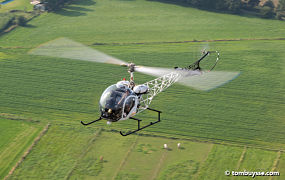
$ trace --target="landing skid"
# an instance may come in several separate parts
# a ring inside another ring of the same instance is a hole
[[[81,124],[86,126],[96,122],[102,120],[102,117],[101,117],[96,120],[92,121],[88,123],[83,123],[85,122],[81,121]]]
[[[158,113],[158,120],[154,122],[152,122],[149,124],[145,126],[141,127],[140,128],[140,123],[142,120],[132,117],[129,118],[135,120],[138,122],[138,129],[133,131],[130,131],[125,134],[121,133],[123,132],[121,130],[120,133],[122,136],[126,136],[132,134],[141,130],[145,128],[153,125],[159,122],[160,122],[160,113],[161,113],[163,112],[154,109],[148,108],[146,109],[153,111],[154,111]]]

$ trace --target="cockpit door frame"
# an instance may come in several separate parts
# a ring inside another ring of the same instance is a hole
[[[124,102],[123,106],[121,119],[118,121],[123,120],[125,120],[130,118],[130,117],[135,115],[137,112],[138,101],[138,97],[134,95],[131,95],[127,97]],[[124,112],[126,103],[129,98],[133,98],[131,97],[135,98],[135,103],[134,105],[130,111],[126,116],[125,118],[124,116]]]

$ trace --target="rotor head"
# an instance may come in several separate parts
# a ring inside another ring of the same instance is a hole
[[[129,63],[127,64],[122,64],[122,66],[127,67],[128,67],[128,72],[130,73],[135,72],[135,67],[137,66],[133,63]]]

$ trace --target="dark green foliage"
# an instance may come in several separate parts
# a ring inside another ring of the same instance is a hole
[[[279,3],[277,9],[281,11],[285,11],[285,0],[279,0]]]
[[[23,16],[19,15],[21,16],[17,16],[15,19],[15,24],[22,26],[25,26],[27,21],[27,19]]]
[[[235,13],[239,13],[242,6],[242,2],[239,0],[226,0],[227,8],[228,11]]]
[[[259,7],[260,11],[260,13],[261,17],[268,18],[273,18],[275,15],[274,9],[268,6],[262,6],[264,7]]]
[[[276,13],[276,18],[280,20],[285,20],[285,11],[281,11]]]
[[[180,162],[179,162],[175,164],[169,165],[166,170],[162,172],[161,177],[160,175],[159,180],[170,180],[174,179],[187,180],[192,179],[194,174],[195,175],[198,171],[199,167],[199,163],[192,160],[188,160]]]
[[[164,0],[165,2],[169,2],[176,3],[180,4],[180,3],[188,5],[202,9],[210,10],[215,11],[219,11],[235,13],[239,13],[242,6],[242,4],[241,0],[218,0],[214,1],[210,0],[174,0],[170,1],[168,0]]]
[[[0,32],[7,28],[8,26],[12,24],[15,18],[15,16],[9,13],[0,13]]]
[[[186,2],[196,7],[200,7],[204,4],[199,0],[189,0]]]
[[[285,18],[285,0],[279,0],[279,1],[276,12],[276,18],[280,20],[284,20]]]
[[[275,8],[275,6],[273,2],[271,1],[273,0],[269,0],[265,2],[263,6],[267,6],[273,9]]]
[[[245,15],[249,15],[261,17],[266,18],[272,18],[276,15],[277,20],[278,19],[282,19],[283,15],[282,11],[284,11],[285,4],[285,0],[281,0],[278,7],[276,13],[275,11],[275,7],[274,3],[270,0],[266,1],[262,8],[260,5],[261,0],[250,0],[246,1],[238,0],[217,0],[213,1],[209,0],[158,0],[156,1],[170,2],[176,4],[184,5],[188,6],[188,5],[201,9],[209,10],[211,11],[226,12],[236,14],[240,14],[241,12]]]
[[[249,7],[253,8],[259,5],[260,1],[261,0],[249,0],[247,3]]]
[[[228,4],[226,2],[228,1],[224,0],[217,0],[215,4],[215,9],[220,10],[227,10],[228,8]]]
[[[0,13],[0,32],[5,30],[6,29],[7,29],[11,26],[15,25],[24,26],[26,25],[27,19],[24,15],[19,15],[11,13]]]
[[[196,0],[192,0],[191,3],[194,7],[195,6],[211,10],[217,10],[226,11],[234,13],[238,13],[240,11],[241,5],[242,5],[241,0],[218,0],[214,1],[208,0],[199,0],[201,1]]]
[[[42,3],[45,4],[46,4],[47,9],[50,10],[58,10],[63,7],[64,3],[66,3],[72,0],[42,0]]]
[[[239,13],[240,9],[242,5],[241,1],[239,0],[218,0],[213,2],[215,2],[214,6],[216,10],[228,11],[234,13]]]

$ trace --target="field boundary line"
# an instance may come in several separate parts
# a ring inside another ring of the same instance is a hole
[[[24,153],[23,155],[13,168],[11,169],[7,176],[4,177],[4,180],[6,180],[13,174],[16,169],[24,160],[29,154],[32,150],[35,145],[39,142],[43,135],[44,136],[46,134],[50,126],[50,123],[48,123],[43,129],[37,137],[36,137],[31,145]]]
[[[101,133],[102,131],[101,127],[94,136],[90,140],[88,143],[88,144],[87,148],[82,149],[84,150],[78,158],[74,164],[74,165],[71,169],[67,174],[67,176],[63,179],[67,180],[70,179],[71,176],[79,161],[87,154],[90,149],[92,144],[97,138]]]
[[[198,175],[199,176],[201,172],[201,168],[204,164],[208,158],[210,153],[212,150],[215,144],[211,143],[213,144],[210,144],[210,147],[207,153],[207,155],[201,162],[198,169],[198,172],[194,174],[193,179],[198,179]]]
[[[161,156],[160,160],[157,166],[156,167],[155,171],[152,173],[152,177],[149,179],[153,180],[158,176],[159,172],[161,169],[162,164],[165,160],[167,153],[168,150],[167,150],[163,152]]]
[[[220,42],[244,41],[260,41],[281,40],[285,40],[285,38],[239,38],[235,39],[222,39],[204,40],[194,40],[176,41],[166,41],[148,42],[127,42],[123,43],[115,42],[111,43],[97,42],[90,44],[85,44],[88,46],[93,46],[106,45],[110,45],[114,46],[119,45],[142,45],[161,44],[175,44],[188,43],[192,43],[211,42]],[[19,46],[1,47],[0,45],[0,49],[31,49],[36,47],[25,47]]]
[[[274,162],[272,167],[271,172],[274,172],[276,169],[279,163],[281,155],[281,151],[279,151],[278,153],[277,151],[277,156]],[[274,176],[270,176],[269,180],[272,180]]]
[[[240,167],[240,166],[244,159],[246,151],[247,151],[247,147],[245,146],[242,153],[240,158],[237,164],[236,169],[237,171]]]
[[[25,118],[17,115],[5,113],[0,113],[0,118],[4,118],[10,120],[15,120],[29,122],[38,123],[41,121],[37,120],[34,120],[30,118]]]
[[[127,160],[131,152],[134,148],[137,143],[138,137],[137,135],[132,145],[127,152],[125,156],[122,160],[117,170],[112,178],[112,180],[114,180],[117,176],[121,169],[123,167]]]
[[[280,152],[278,151],[285,152],[285,149],[281,147],[276,147],[276,149],[270,148],[269,149],[270,145],[266,145],[268,144],[262,146],[259,144],[252,144],[250,145],[245,142],[237,141],[226,140],[214,138],[207,138],[195,136],[187,136],[179,134],[175,134],[175,136],[176,137],[169,137],[170,135],[174,136],[173,134],[167,134],[159,132],[152,132],[149,134],[147,134],[142,132],[141,131],[140,136],[149,137],[158,137],[167,139],[178,140],[183,140],[192,142],[196,142],[210,144],[224,145],[228,146],[244,148],[242,147],[247,146],[247,148],[251,148],[269,151]],[[104,129],[104,131],[109,132],[118,132],[119,134],[119,130],[111,129],[113,130],[108,130]]]
[[[148,42],[138,42],[120,43],[96,43],[96,42],[90,45],[90,46],[99,45],[132,45],[155,44],[169,44],[174,43],[172,44],[187,43],[192,43],[209,42],[217,42],[234,41],[247,41],[264,40],[285,40],[285,38],[239,38],[235,39],[222,39],[204,40],[194,40],[176,41],[166,41]]]
[[[18,134],[17,135],[13,140],[13,141],[10,142],[5,149],[0,152],[0,159],[3,159],[3,155],[5,157],[6,154],[10,151],[11,151],[11,147],[12,148],[16,145],[19,140],[22,141],[23,139],[21,138],[25,138],[28,134],[33,132],[33,130],[37,129],[34,127],[30,127],[26,129],[25,130]]]
[[[16,163],[31,144],[35,137],[33,136],[37,136],[39,133],[40,129],[34,126],[25,126],[27,127],[23,127],[23,131],[17,134],[5,147],[1,152],[0,150],[0,159],[2,166],[1,168],[0,166],[0,179],[5,177],[8,174],[12,167],[14,167]]]
[[[236,171],[238,171],[240,167],[240,166],[244,160],[247,149],[247,148],[245,145],[244,148],[239,160],[236,167]],[[233,175],[231,179],[234,179],[234,177]]]

